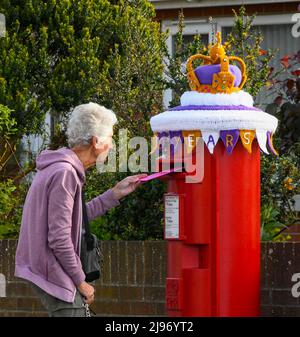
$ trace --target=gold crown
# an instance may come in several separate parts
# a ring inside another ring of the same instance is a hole
[[[218,42],[210,48],[210,56],[199,54],[194,55],[189,58],[187,62],[187,76],[189,81],[190,89],[200,92],[221,93],[225,93],[229,94],[233,92],[236,92],[242,89],[245,83],[247,78],[246,71],[246,67],[244,61],[238,57],[232,56],[227,56],[225,51],[225,47],[221,43],[221,33],[217,31],[216,37]],[[193,62],[197,59],[204,59],[204,66],[197,67],[196,71],[205,73],[207,71],[207,67],[220,64],[220,72],[214,73],[212,79],[211,84],[200,83],[199,77],[198,77],[193,68]],[[236,76],[230,72],[230,61],[235,61],[239,63],[241,69],[236,71],[241,72],[241,80],[238,86],[234,86],[236,78]]]

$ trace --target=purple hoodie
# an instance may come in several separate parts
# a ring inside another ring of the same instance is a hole
[[[15,276],[31,281],[49,294],[66,302],[73,302],[78,285],[86,279],[80,261],[80,241],[82,221],[82,206],[81,196],[82,186],[85,181],[85,173],[83,165],[75,153],[66,147],[55,151],[49,150],[42,151],[37,160],[37,173],[34,178],[27,195],[23,210],[21,227],[16,256]],[[120,204],[114,197],[111,189],[86,204],[89,221],[101,215],[111,208]]]

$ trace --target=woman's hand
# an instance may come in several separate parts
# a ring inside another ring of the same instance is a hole
[[[116,184],[112,189],[113,192],[116,199],[120,199],[125,196],[133,192],[137,187],[140,183],[140,179],[145,177],[148,175],[146,174],[139,174],[137,175],[129,176],[124,179]]]
[[[86,282],[82,282],[77,288],[78,290],[85,299],[85,302],[90,305],[94,300],[94,295],[95,291],[94,287],[89,284]]]

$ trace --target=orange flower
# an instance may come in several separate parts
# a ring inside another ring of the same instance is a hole
[[[287,177],[284,181],[284,187],[288,190],[293,190],[293,188],[294,188],[292,184],[293,180],[293,179],[288,177],[288,179]]]

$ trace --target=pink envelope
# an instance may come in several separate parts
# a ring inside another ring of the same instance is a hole
[[[155,173],[148,176],[144,178],[142,178],[141,177],[140,182],[146,182],[151,180],[156,179],[163,176],[177,171],[182,170],[182,168],[178,168],[174,169],[175,168],[171,169]]]

